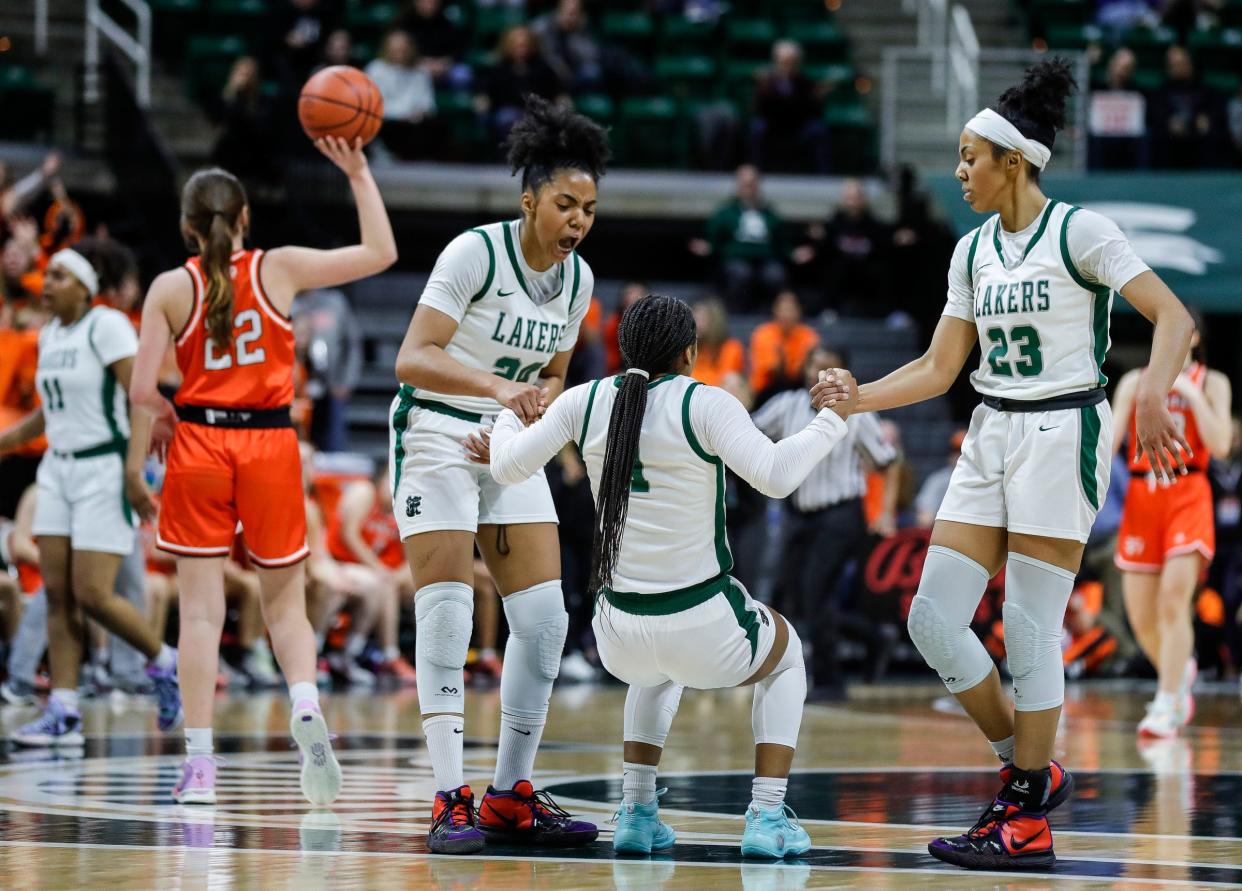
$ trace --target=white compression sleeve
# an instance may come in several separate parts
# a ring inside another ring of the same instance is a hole
[[[1006,598],[1002,608],[1008,664],[1013,680],[1016,711],[1039,711],[1059,707],[1064,700],[1064,666],[1061,649],[1064,616],[1073,588],[1075,577],[1072,572],[1021,554],[1009,552],[1006,580]]]
[[[490,444],[490,472],[496,482],[509,485],[521,482],[536,473],[574,437],[575,424],[580,423],[581,413],[589,392],[589,385],[581,385],[567,391],[555,400],[541,419],[526,428],[513,412],[507,409],[498,415],[493,426]]]
[[[663,748],[678,708],[684,688],[670,680],[656,687],[639,687],[631,685],[628,690],[624,707],[623,726],[623,739]]]
[[[726,465],[762,493],[771,497],[783,498],[791,493],[846,434],[847,424],[831,410],[823,410],[800,432],[774,443],[756,427],[749,414],[736,398],[720,388],[703,386],[696,389],[691,398],[690,411],[691,428],[701,444],[707,451],[720,457]]]
[[[933,545],[928,551],[917,593],[911,604],[907,624],[911,639],[929,666],[936,671],[951,693],[962,693],[981,683],[993,670],[992,659],[969,626],[990,579],[986,570],[973,560],[948,548]]]
[[[752,726],[756,744],[777,744],[796,749],[807,689],[806,676],[801,640],[791,625],[786,622],[789,633],[787,648],[781,659],[769,675],[756,683],[752,708]]]

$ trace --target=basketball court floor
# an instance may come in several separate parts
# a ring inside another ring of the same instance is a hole
[[[344,794],[331,810],[313,810],[298,795],[296,752],[288,747],[286,699],[280,694],[223,697],[217,707],[217,751],[224,759],[216,807],[178,807],[167,798],[180,765],[180,737],[155,734],[153,708],[98,700],[84,708],[88,741],[78,753],[10,752],[0,766],[0,887],[125,889],[340,888],[461,889],[732,889],[787,891],[804,888],[1242,888],[1242,723],[1237,686],[1203,691],[1194,724],[1182,739],[1140,747],[1132,730],[1152,692],[1144,686],[1070,687],[1059,757],[1075,772],[1078,792],[1052,819],[1060,861],[1050,874],[966,873],[934,861],[924,850],[929,838],[969,827],[998,786],[994,759],[972,725],[930,685],[855,687],[841,705],[808,707],[789,797],[816,846],[796,863],[743,863],[737,850],[752,765],[749,691],[687,692],[671,735],[659,784],[668,786],[661,812],[680,837],[671,855],[615,859],[608,823],[620,796],[621,687],[563,686],[556,694],[536,777],[566,808],[604,827],[596,845],[571,851],[491,848],[473,859],[429,856],[424,843],[432,784],[413,691],[331,696],[324,703],[345,771]],[[499,705],[495,690],[468,695],[466,777],[481,794],[491,776]],[[25,718],[29,710],[7,709],[6,728]]]

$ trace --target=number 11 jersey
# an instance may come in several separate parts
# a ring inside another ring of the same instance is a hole
[[[520,222],[507,220],[463,232],[441,252],[419,302],[451,317],[459,326],[444,351],[460,363],[489,372],[509,380],[533,383],[557,353],[572,350],[593,293],[594,281],[589,265],[574,252],[565,260],[540,273],[531,269],[523,257],[519,240]],[[463,412],[485,416],[497,414],[503,407],[490,398],[443,394],[418,389],[416,398],[442,403]]]
[[[950,263],[948,297],[944,314],[976,324],[982,353],[979,367],[970,380],[982,395],[1023,400],[1039,400],[1101,387],[1108,383],[1102,368],[1109,345],[1109,323],[1113,294],[1148,269],[1113,222],[1099,214],[1050,199],[1035,220],[1021,233],[1003,232],[998,214],[960,240]]]

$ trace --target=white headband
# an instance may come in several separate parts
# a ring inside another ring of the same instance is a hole
[[[990,108],[984,108],[965,125],[967,129],[1006,149],[1017,150],[1040,171],[1045,168],[1051,156],[1051,149],[1043,144],[1024,136],[1012,123]]]
[[[97,273],[91,263],[83,256],[74,250],[66,248],[53,255],[49,261],[49,265],[61,265],[73,274],[88,290],[89,296],[94,297],[98,292],[99,286]]]
[[[633,374],[638,375],[646,379],[650,380],[650,373],[640,368],[632,367],[626,370],[625,374]]]

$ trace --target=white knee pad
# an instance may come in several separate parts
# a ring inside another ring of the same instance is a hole
[[[906,626],[912,641],[929,666],[936,671],[949,691],[955,694],[967,691],[982,682],[993,669],[992,659],[969,626],[990,578],[978,563],[959,553],[944,547],[932,546],[928,550],[917,594],[911,604]]]
[[[415,601],[417,627],[416,646],[416,665],[420,710],[424,713],[461,713],[464,708],[464,667],[472,631],[474,590],[467,584],[456,582],[443,582],[425,586],[417,591]]]
[[[553,683],[558,675],[568,626],[568,618],[559,580],[553,580],[506,596],[502,601],[510,631],[501,679],[501,708],[508,713],[529,718],[536,718],[546,714]]]
[[[1040,711],[1060,706],[1064,698],[1064,667],[1061,649],[1064,615],[1073,587],[1075,577],[1072,572],[1026,556],[1010,552],[1006,579],[1006,599],[1002,608],[1008,666],[1013,679],[1016,711]]]
[[[629,687],[624,707],[623,730],[623,739],[663,748],[678,708],[684,688],[670,680],[656,687]]]
[[[786,621],[789,637],[785,653],[769,675],[756,683],[752,708],[752,727],[756,744],[777,744],[796,748],[807,690],[806,674],[801,641],[793,627]]]

